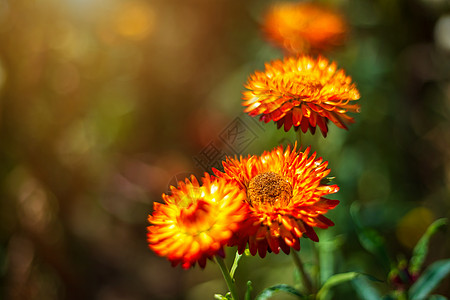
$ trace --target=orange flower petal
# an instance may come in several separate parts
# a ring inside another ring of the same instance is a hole
[[[247,219],[248,209],[245,203],[245,194],[238,187],[221,178],[214,178],[207,174],[202,179],[202,187],[194,176],[179,183],[177,188],[171,187],[171,195],[163,195],[164,204],[154,203],[154,212],[148,219],[151,224],[148,228],[148,246],[159,255],[164,256],[175,266],[179,264],[185,269],[193,266],[197,263],[204,268],[207,259],[217,255],[223,255],[223,248],[231,239],[234,233],[239,230],[243,220]]]

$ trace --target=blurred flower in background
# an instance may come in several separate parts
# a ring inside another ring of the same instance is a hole
[[[343,44],[349,29],[343,16],[331,8],[319,3],[311,2],[276,2],[266,11],[262,26],[268,40],[272,41],[276,45],[291,54],[308,53],[320,53]]]

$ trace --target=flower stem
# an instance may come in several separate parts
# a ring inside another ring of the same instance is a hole
[[[303,146],[302,141],[302,133],[300,129],[297,132],[297,138],[299,145],[299,150],[302,150]]]
[[[317,287],[320,286],[321,282],[321,264],[320,253],[318,247],[316,243],[312,243],[312,250],[315,258],[315,262],[317,266],[318,270],[318,274],[317,274],[316,278],[314,278],[315,285],[313,286]]]
[[[237,300],[238,300],[237,291],[235,286],[234,281],[231,277],[227,267],[226,266],[224,262],[223,258],[216,256],[215,255],[215,259],[220,268],[220,269],[225,280],[228,288],[231,294],[232,299]]]
[[[298,269],[301,277],[303,281],[304,286],[309,294],[311,294],[313,291],[313,287],[311,281],[306,272],[303,266],[303,264],[301,260],[296,251],[292,250],[291,252],[294,262]]]
[[[231,278],[234,278],[234,274],[238,266],[238,264],[241,258],[242,258],[242,254],[239,254],[237,250],[235,256],[235,258],[233,264],[231,268],[230,273]]]

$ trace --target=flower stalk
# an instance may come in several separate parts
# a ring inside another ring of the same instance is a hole
[[[226,283],[229,290],[231,294],[232,299],[234,300],[238,300],[237,290],[233,279],[230,275],[229,271],[224,262],[223,258],[216,256],[215,255],[215,259],[220,268],[221,271]]]
[[[296,251],[291,251],[291,255],[298,270],[301,278],[302,278],[303,284],[306,289],[308,294],[312,294],[314,291],[314,289],[311,281],[303,266],[303,264],[301,260]]]

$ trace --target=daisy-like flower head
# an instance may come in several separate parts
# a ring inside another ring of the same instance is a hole
[[[266,13],[262,26],[267,39],[288,52],[292,54],[315,52],[320,52],[342,44],[348,31],[348,27],[343,17],[338,13],[329,8],[312,3],[304,2],[295,3],[289,2],[284,3],[279,3],[271,7]]]
[[[338,70],[336,63],[330,62],[325,58],[321,57],[314,59],[309,56],[301,56],[296,58],[292,57],[274,61],[266,65],[263,72],[257,71],[250,76],[245,86],[248,90],[243,92],[243,105],[246,106],[245,111],[251,116],[260,115],[260,120],[267,123],[272,120],[277,123],[279,129],[283,125],[286,132],[293,126],[296,130],[300,129],[305,133],[308,129],[314,134],[317,125],[325,138],[328,131],[328,119],[340,128],[347,129],[346,123],[354,123],[353,117],[347,116],[347,112],[359,112],[359,105],[352,102],[360,98],[359,92],[349,75],[348,77],[343,70]]]
[[[310,148],[306,149],[304,153],[296,151],[296,145],[292,150],[288,146],[285,151],[281,146],[269,152],[265,152],[260,156],[249,156],[245,158],[229,158],[223,163],[224,173],[214,169],[216,176],[224,178],[233,183],[237,183],[247,196],[246,201],[249,207],[250,213],[241,229],[233,238],[229,245],[237,245],[239,253],[243,252],[248,242],[250,252],[253,256],[258,252],[261,257],[265,257],[267,250],[278,254],[280,249],[288,255],[291,247],[296,250],[300,249],[300,238],[304,235],[314,241],[319,241],[313,227],[326,228],[335,224],[323,215],[335,207],[340,201],[324,198],[330,194],[336,193],[339,189],[337,185],[327,185],[323,183],[325,178],[330,172],[322,158],[316,158],[316,152],[309,156]]]
[[[159,255],[166,257],[175,266],[179,264],[186,269],[198,263],[203,269],[206,264],[206,259],[211,259],[214,255],[224,256],[223,246],[227,244],[235,231],[239,228],[241,221],[246,218],[247,209],[244,202],[246,194],[222,178],[216,179],[205,173],[201,187],[195,177],[191,175],[191,180],[186,179],[184,183],[179,181],[178,188],[171,187],[171,195],[163,194],[164,204],[154,202],[154,213],[148,219],[151,224],[148,228],[148,246]]]

